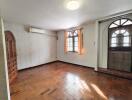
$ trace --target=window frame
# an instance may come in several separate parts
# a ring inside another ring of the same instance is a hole
[[[72,51],[70,51],[67,49],[67,52],[74,52],[77,53],[78,51],[75,50],[76,47],[78,47],[79,48],[79,46],[75,46],[75,38],[78,38],[79,35],[78,35],[78,31],[77,30],[73,30],[73,31],[67,31],[67,35],[68,35],[68,32],[71,32],[72,36],[68,36],[66,38],[68,38],[66,40],[70,38],[72,38]],[[74,35],[75,32],[77,32],[77,35]],[[68,42],[67,45],[66,45],[68,49]],[[77,44],[78,44],[79,40],[77,41]],[[67,41],[66,41],[67,42]]]

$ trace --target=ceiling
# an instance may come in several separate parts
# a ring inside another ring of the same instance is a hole
[[[81,6],[78,10],[72,11],[69,10],[65,7],[67,0],[0,0],[1,17],[2,16],[3,16],[5,20],[13,22],[20,23],[26,25],[30,25],[41,28],[52,30],[58,30],[65,29],[78,26],[86,22],[97,19],[101,17],[107,16],[113,14],[128,10],[132,9],[132,0],[80,0],[81,4]]]

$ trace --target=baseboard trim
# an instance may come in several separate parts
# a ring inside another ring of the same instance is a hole
[[[98,68],[98,72],[102,73],[107,74],[118,77],[118,78],[122,78],[132,80],[132,73],[129,73],[120,71],[112,70],[104,68]]]
[[[18,71],[22,71],[34,68],[43,66],[48,64],[57,63],[55,62],[60,62],[68,64],[77,65],[75,66],[83,67],[91,69],[95,70],[93,69],[95,68],[91,67],[82,65],[72,63],[59,60],[55,60],[57,61],[54,61],[42,64],[30,67],[18,70]]]
[[[75,65],[81,67],[89,68],[94,70],[94,68],[92,67],[81,65],[68,62],[67,62],[60,60],[55,61],[58,62],[62,62],[63,63]]]
[[[28,67],[29,68],[21,69],[17,71],[24,71],[24,70],[29,70],[29,69],[32,69],[37,67],[41,67],[45,65],[52,64],[52,63],[61,62],[61,63],[72,64],[72,65],[75,65],[80,67],[88,68],[91,69],[95,71],[93,67],[85,66],[84,65],[74,64],[75,63],[65,62],[65,61],[61,61],[61,60],[55,60],[56,61],[48,62],[48,63],[41,64],[36,66]],[[103,68],[101,68],[102,69],[98,68],[98,71],[96,71],[97,73],[104,73],[105,74],[111,75],[119,78],[125,78],[126,79],[132,80],[132,76],[129,76],[129,75],[127,76],[126,74],[126,77],[114,74],[107,71],[106,71],[106,69]],[[132,74],[131,74],[132,75]],[[129,76],[129,77],[128,76]]]
[[[54,61],[53,61],[46,63],[34,66],[22,69],[21,69],[17,71],[22,71],[34,68],[43,66],[49,64],[56,63],[58,61],[56,60]]]

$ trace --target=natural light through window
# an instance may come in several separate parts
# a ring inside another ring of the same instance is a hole
[[[130,45],[130,40],[129,33],[127,31],[123,30],[118,30],[112,34],[111,43],[111,47],[124,46],[124,47],[129,46],[130,46],[129,43]]]
[[[108,99],[105,95],[100,89],[99,87],[94,84],[91,84],[91,85],[93,88],[97,93],[98,94],[104,99],[102,100],[108,100]]]
[[[70,31],[69,33],[68,31],[67,38],[67,50],[73,52],[78,52],[78,35],[77,31]]]
[[[127,19],[121,19],[119,20],[118,20],[112,23],[109,28],[113,31],[112,35],[111,36],[110,46],[113,47],[129,47],[131,43],[130,37],[131,37],[128,31],[127,32],[127,28],[131,25],[132,25],[132,21],[131,21]]]
[[[120,26],[132,25],[132,21],[131,21],[127,19],[122,19],[118,20],[112,23],[109,28],[114,28]]]

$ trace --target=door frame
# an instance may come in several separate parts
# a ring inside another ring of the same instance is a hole
[[[130,67],[131,71],[131,72],[119,70],[114,69],[110,68],[109,67],[109,46],[110,40],[109,42],[110,37],[109,33],[110,35],[110,31],[109,28],[112,23],[116,21],[115,19],[111,24],[110,22],[110,25],[108,27],[108,39],[107,46],[108,44],[107,49],[107,69],[116,70],[117,71],[131,73],[132,71],[132,32],[131,35],[131,69]],[[116,20],[124,19],[127,19],[131,21],[132,21],[130,18],[121,18],[119,19]],[[131,26],[132,26],[132,25],[131,24]]]
[[[14,54],[13,57],[15,56],[16,63],[16,71],[18,69],[17,66],[17,55],[16,44],[16,40],[13,34],[10,30],[5,30],[4,34],[5,32],[5,43],[9,42],[6,40],[6,36],[8,36],[8,33],[11,37],[11,41],[12,40],[14,44],[14,48],[13,48],[15,52],[15,55]],[[13,83],[14,79],[15,80],[17,76],[17,71],[16,74],[12,79],[11,81],[9,76],[9,82],[10,84]],[[8,53],[10,50],[8,52],[7,48],[8,48],[6,44],[7,59],[7,66],[8,64]],[[9,69],[8,71],[8,76],[9,74]],[[9,68],[9,67],[8,66],[8,68]]]

